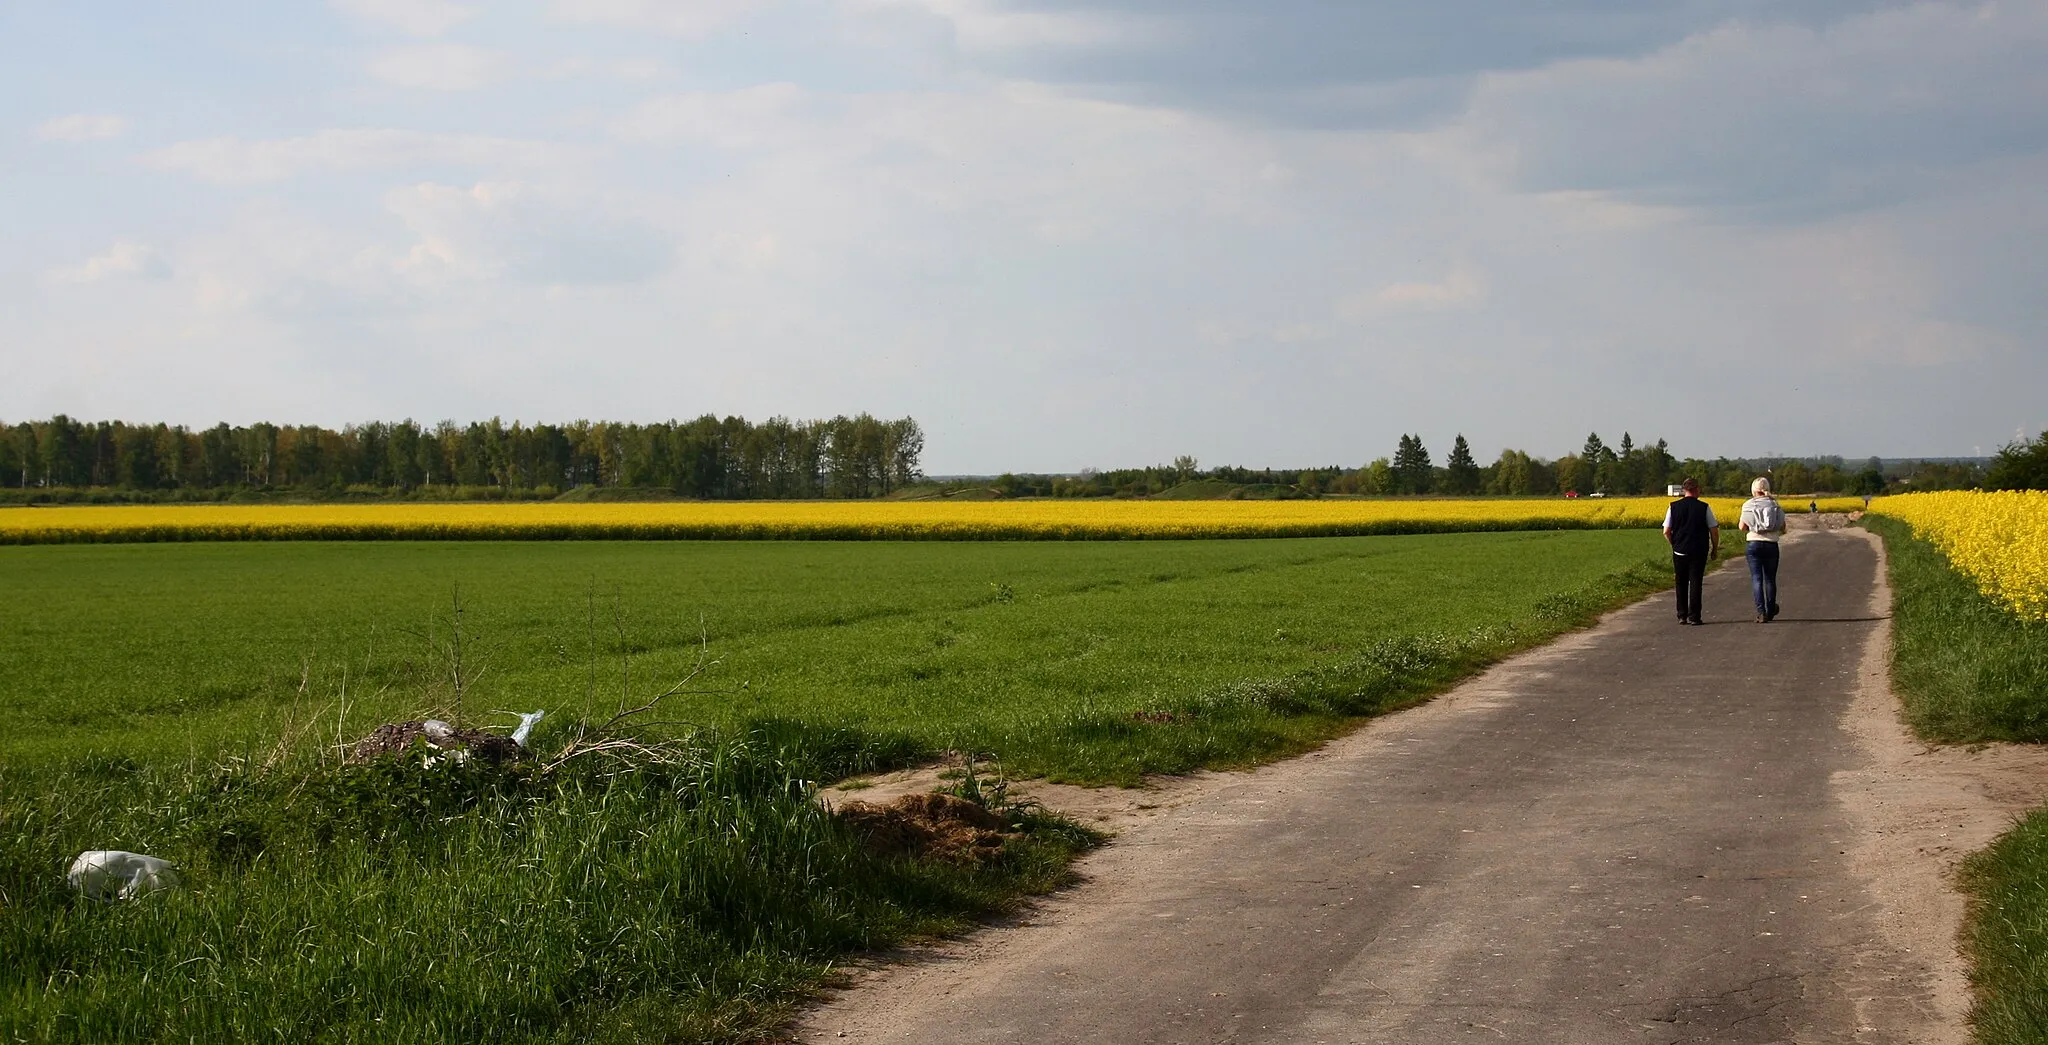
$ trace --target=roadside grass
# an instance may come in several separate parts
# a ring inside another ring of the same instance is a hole
[[[1001,758],[1006,775],[1133,783],[1145,773],[1244,765],[1308,748],[1368,716],[1420,700],[1489,661],[1579,625],[1670,580],[1654,533],[1583,531],[1299,540],[1114,544],[295,544],[68,546],[0,549],[0,636],[0,955],[0,1041],[761,1041],[842,955],[957,928],[1062,882],[1089,833],[1044,814],[1017,813],[1020,834],[986,867],[871,853],[810,797],[819,783],[955,749]],[[648,739],[681,745],[676,765],[575,765],[551,775],[450,763],[341,766],[331,743],[427,710],[490,725],[492,709],[548,707],[536,748],[686,676],[703,649],[720,663],[668,703]],[[94,847],[146,851],[179,865],[185,889],[112,905],[75,898],[60,875],[72,855]]]
[[[874,855],[809,797],[810,782],[902,756],[850,738],[757,729],[698,739],[681,765],[591,764],[549,775],[476,763],[301,764],[284,770],[102,759],[0,772],[0,1013],[0,1040],[51,1042],[182,1041],[356,1041],[637,1042],[757,1040],[844,953],[947,930],[1064,882],[1072,852],[1091,843],[1085,831],[1044,820],[983,867]],[[113,904],[74,897],[58,872],[75,852],[115,841],[175,861],[188,888]]]
[[[2048,808],[2035,810],[1989,847],[1973,855],[1963,864],[1961,880],[1972,901],[1965,937],[1972,960],[1971,978],[1975,1003],[1971,1016],[1974,1040],[1982,1045],[2033,1045],[2048,1040]]]
[[[1880,516],[1865,516],[1864,524],[1885,539],[1893,596],[1893,680],[1915,733],[1930,742],[2048,741],[2048,623],[2023,621],[1981,593],[1969,579],[1954,571],[1934,545],[1913,536],[1906,525]]]
[[[1901,523],[1881,516],[1865,516],[1863,524],[1884,538],[1893,597],[1892,675],[1910,726],[1925,741],[1947,743],[2048,740],[2048,623],[2023,621],[1979,591],[1972,581],[1951,569],[1940,552]],[[2029,1045],[2048,1040],[2048,806],[2031,812],[1990,846],[1966,859],[1959,879],[1972,904],[1963,935],[1971,966],[1973,1039],[1981,1045]]]

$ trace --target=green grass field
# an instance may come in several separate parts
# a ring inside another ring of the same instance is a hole
[[[575,543],[118,545],[0,548],[0,910],[0,1041],[755,1041],[844,954],[950,928],[1058,883],[1086,835],[1045,816],[1018,815],[1024,833],[983,866],[874,854],[808,798],[814,783],[952,748],[999,756],[1010,772],[1129,783],[1145,772],[1244,764],[1302,749],[1669,580],[1654,532],[1579,531],[1268,541],[1019,544]],[[554,744],[576,719],[608,715],[624,690],[646,697],[690,670],[702,634],[719,665],[660,714],[686,758],[629,770],[583,762],[552,775],[466,766],[340,765],[322,745],[427,710],[509,725],[490,710],[550,708]],[[70,857],[85,848],[127,848],[167,857],[184,872],[184,890],[114,905],[75,898],[60,877]],[[450,623],[459,590],[467,693],[455,701]],[[276,760],[279,731],[313,725]]]
[[[133,756],[206,752],[239,740],[260,744],[294,708],[336,710],[346,672],[350,727],[363,732],[378,721],[432,709],[508,726],[488,711],[543,707],[571,714],[615,704],[627,666],[638,694],[685,674],[703,635],[719,663],[697,687],[722,691],[674,698],[667,719],[716,727],[767,716],[909,734],[925,749],[973,748],[1027,757],[1031,769],[1087,780],[1129,780],[1135,770],[1192,768],[1185,759],[1148,763],[1050,749],[1038,740],[1048,724],[1180,708],[1240,684],[1339,666],[1387,640],[1465,637],[1479,630],[1550,625],[1565,598],[1654,556],[1658,539],[1642,532],[1600,531],[1221,542],[928,544],[734,543],[346,543],[0,548],[0,627],[10,651],[0,662],[0,758],[61,757],[89,748]],[[458,591],[475,685],[461,709],[452,708],[445,645]]]

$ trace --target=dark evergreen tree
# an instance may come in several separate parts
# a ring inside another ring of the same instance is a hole
[[[1432,461],[1428,452],[1418,435],[1402,434],[1392,464],[1393,478],[1397,493],[1418,494],[1429,492],[1434,478]]]
[[[1471,494],[1479,491],[1481,470],[1472,456],[1466,438],[1459,432],[1454,441],[1454,445],[1446,461],[1447,491],[1454,494]]]

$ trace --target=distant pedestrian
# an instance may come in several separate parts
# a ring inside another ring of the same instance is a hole
[[[1673,550],[1678,619],[1681,624],[1701,625],[1703,579],[1706,566],[1718,553],[1719,544],[1718,523],[1709,504],[1699,498],[1700,486],[1696,479],[1688,477],[1681,484],[1682,497],[1672,502],[1664,518],[1663,531]]]
[[[1778,615],[1777,575],[1780,558],[1779,541],[1786,529],[1786,515],[1771,494],[1769,479],[1759,476],[1752,482],[1752,496],[1742,507],[1739,522],[1739,529],[1746,534],[1746,559],[1751,578],[1756,623],[1768,623]]]
[[[1817,504],[1817,500],[1810,500],[1809,505],[1809,514],[1817,514],[1818,510]]]

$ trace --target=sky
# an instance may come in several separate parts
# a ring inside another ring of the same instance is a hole
[[[930,473],[1070,472],[1196,457],[1206,466],[1358,465],[1416,432],[1440,460],[1460,433],[1484,463],[1506,446],[1554,458],[1586,440],[1665,439],[1678,455],[1980,455],[2048,423],[2048,3],[1715,0],[554,0],[0,1],[0,418],[76,417],[181,423],[477,419],[654,421],[703,415],[916,417]]]

